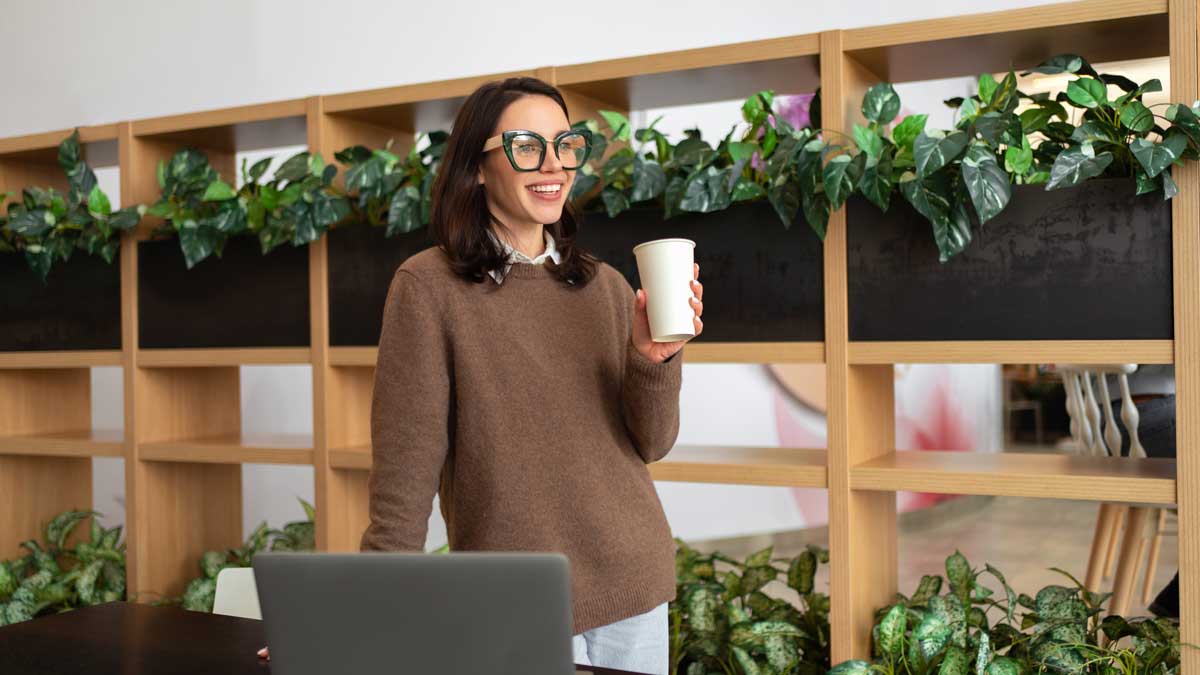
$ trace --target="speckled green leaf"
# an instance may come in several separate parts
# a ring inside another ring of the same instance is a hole
[[[802,596],[812,592],[817,564],[816,555],[812,550],[805,550],[794,558],[789,565],[788,576],[788,586],[795,590]]]
[[[696,631],[705,632],[713,632],[717,629],[716,613],[721,601],[717,594],[711,586],[705,585],[694,590],[688,599],[688,609],[691,625]]]
[[[860,660],[851,660],[840,663],[829,671],[828,675],[867,675],[870,671],[871,664],[866,661]]]
[[[740,584],[742,594],[750,593],[758,590],[777,578],[779,570],[774,567],[769,565],[759,566],[751,567],[743,573]]]
[[[968,675],[970,666],[970,660],[968,654],[962,649],[956,646],[951,646],[947,649],[939,668],[938,675]]]
[[[910,603],[914,605],[924,605],[933,597],[940,593],[943,580],[941,576],[933,575],[924,575],[921,580],[916,591],[910,599]]]
[[[904,605],[898,604],[892,607],[884,617],[880,624],[879,637],[879,643],[882,653],[891,659],[899,659],[903,652],[903,646],[907,623],[907,610]]]
[[[991,662],[992,654],[989,634],[982,631],[979,635],[979,642],[975,659],[975,675],[985,675],[989,663]]]

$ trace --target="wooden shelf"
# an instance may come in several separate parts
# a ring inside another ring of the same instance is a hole
[[[672,449],[663,460],[648,465],[653,479],[658,481],[825,488],[827,484],[826,451],[822,449],[807,449],[771,447],[703,446],[680,445]]]
[[[119,430],[82,430],[24,435],[0,436],[0,455],[46,456],[65,457],[124,457],[123,433]]]
[[[0,369],[35,369],[58,368],[87,368],[97,366],[122,366],[122,352],[118,350],[82,350],[80,351],[40,351],[18,352],[0,352]]]
[[[1175,460],[1095,457],[1061,454],[994,453],[939,451],[899,451],[852,467],[850,471],[851,489],[887,491],[906,490],[947,494],[964,494],[1160,504],[1168,505],[1176,502]]]
[[[535,76],[536,70],[523,70],[510,72],[396,86],[322,96],[322,103],[325,113],[355,119],[388,128],[413,132],[449,129],[458,109],[467,96],[485,82],[515,76]]]
[[[614,59],[554,67],[555,81],[558,86],[623,110],[638,110],[724,100],[743,99],[760,90],[773,89],[778,94],[810,93],[820,87],[818,61],[819,35],[809,34]]]
[[[307,364],[311,363],[311,350],[306,347],[282,347],[278,348],[231,348],[209,349],[138,349],[137,354],[137,364],[143,367],[203,367],[249,365],[270,365]]]
[[[150,461],[228,464],[253,463],[276,464],[309,465],[313,463],[313,446],[311,434],[227,434],[170,441],[149,442],[139,445],[139,455],[141,459]]]
[[[59,144],[73,133],[74,129],[56,130],[0,139],[0,159],[49,164],[57,167],[57,156]],[[85,146],[84,151],[88,152],[87,145],[110,143],[114,145],[117,138],[118,124],[108,124],[79,127],[80,143]],[[98,158],[89,153],[88,162],[91,167],[116,165],[117,157],[115,151],[110,153],[102,153],[102,157]]]
[[[765,447],[716,446],[699,446],[681,445],[673,448],[663,460],[648,465],[652,478],[660,481],[826,488],[826,450]],[[330,466],[336,469],[369,470],[371,465],[370,445],[359,445],[330,450]]]
[[[370,470],[372,461],[370,444],[337,448],[331,448],[329,452],[329,463],[331,467],[337,469]]]
[[[1060,53],[1080,54],[1093,63],[1164,56],[1169,52],[1167,0],[1087,0],[1075,2],[847,30],[844,41],[846,52],[877,77],[892,82],[918,81],[1028,68]]]
[[[219,149],[228,151],[260,149],[307,144],[307,99],[298,98],[283,101],[255,104],[136,120],[131,123],[132,136],[170,142],[180,145],[198,146],[207,149]]]
[[[1172,340],[1083,340],[1079,341],[1025,341],[849,342],[848,356],[850,364],[929,363],[1126,363],[1169,364],[1174,361],[1174,345]]]
[[[719,343],[694,342],[686,346],[685,363],[824,363],[825,357],[824,343],[819,342]],[[330,366],[375,367],[377,360],[378,347],[331,347],[329,351]]]

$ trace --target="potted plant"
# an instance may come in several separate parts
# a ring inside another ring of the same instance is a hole
[[[671,675],[702,675],[736,673],[747,675],[806,675],[824,673],[829,669],[829,597],[814,590],[814,580],[818,564],[828,563],[828,551],[811,546],[792,559],[774,560],[771,546],[740,561],[717,552],[703,555],[676,538],[677,597],[669,606]],[[800,605],[765,594],[764,587],[779,578],[799,595]]]
[[[345,201],[328,190],[337,167],[325,164],[319,154],[299,153],[280,164],[270,181],[261,181],[272,161],[269,157],[248,168],[242,161],[242,185],[237,191],[222,180],[203,153],[186,147],[157,167],[162,196],[146,213],[165,219],[150,239],[138,242],[139,345],[143,348],[287,347],[310,345],[308,245],[347,213]]]
[[[0,219],[0,284],[6,289],[0,304],[3,326],[0,332],[0,351],[91,350],[121,350],[120,313],[120,269],[117,263],[120,233],[138,225],[142,210],[137,207],[114,210],[91,168],[85,163],[77,129],[59,144],[57,160],[66,175],[68,187],[66,196],[53,188],[25,187],[19,199],[9,203],[6,217]],[[3,193],[0,200],[7,200],[13,193]]]
[[[1066,571],[1052,568],[1072,581],[1071,586],[1049,585],[1034,595],[1016,594],[999,571],[987,564],[984,570],[975,570],[958,551],[945,561],[946,576],[925,575],[911,597],[898,594],[895,604],[877,610],[872,643],[872,661],[858,660],[845,661],[829,671],[830,675],[907,674],[916,675],[1016,675],[1038,673],[1067,675],[1136,673],[1171,675],[1178,673],[1181,646],[1177,621],[1158,618],[1128,618],[1105,614],[1102,605],[1110,594],[1090,592]],[[981,583],[984,574],[1001,584],[999,592]]]
[[[882,130],[898,113],[900,100],[889,83],[875,85],[864,98],[863,111],[870,124],[854,128],[857,151],[847,170],[855,195],[847,203],[850,328],[851,340],[1171,339],[1172,331],[1171,209],[1168,200],[1177,190],[1170,174],[1171,165],[1200,157],[1200,123],[1193,108],[1171,104],[1159,115],[1142,103],[1143,94],[1162,89],[1157,79],[1139,85],[1119,76],[1099,74],[1079,56],[1062,54],[1033,70],[1076,76],[1059,95],[1021,93],[1013,71],[998,83],[991,75],[980,75],[977,95],[946,102],[959,110],[954,130],[926,130],[924,115],[907,116],[887,137]],[[1109,85],[1122,92],[1110,97]]]
[[[818,180],[823,159],[835,148],[818,136],[806,114],[789,121],[787,112],[775,112],[773,91],[758,92],[744,102],[741,113],[748,127],[735,137],[736,125],[714,148],[694,128],[675,144],[654,127],[658,121],[632,132],[628,120],[618,112],[600,111],[607,125],[607,135],[595,120],[580,121],[601,141],[591,154],[595,161],[584,166],[577,175],[569,198],[579,200],[584,214],[578,238],[580,245],[620,271],[635,289],[640,284],[632,249],[638,243],[656,238],[683,237],[697,242],[696,259],[709,279],[714,279],[714,296],[705,300],[716,318],[706,324],[704,340],[740,342],[779,341],[819,341],[824,339],[823,284],[823,238],[831,206]],[[608,144],[625,143],[601,161]],[[804,220],[810,227],[794,226]]]
[[[102,528],[96,518],[99,514],[93,511],[70,510],[59,514],[47,524],[43,543],[32,539],[21,544],[29,553],[15,560],[0,561],[0,627],[81,607],[126,599],[125,543],[121,541],[121,526]],[[78,525],[91,518],[89,538],[68,546],[67,540]]]
[[[378,344],[387,292],[394,272],[405,259],[433,245],[428,228],[431,207],[430,194],[437,164],[442,156],[448,134],[442,130],[427,134],[428,143],[421,144],[426,135],[418,135],[408,153],[403,158],[391,152],[391,141],[382,149],[371,150],[363,146],[348,147],[336,154],[337,160],[347,167],[344,192],[351,214],[328,233],[329,334],[331,346],[369,346]]]

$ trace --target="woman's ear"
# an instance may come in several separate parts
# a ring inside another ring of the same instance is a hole
[[[477,173],[477,184],[481,185],[485,184],[484,176],[482,168],[480,168]]]

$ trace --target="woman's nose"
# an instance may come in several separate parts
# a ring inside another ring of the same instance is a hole
[[[541,169],[542,172],[551,173],[559,172],[562,168],[562,163],[553,149],[548,148]]]

